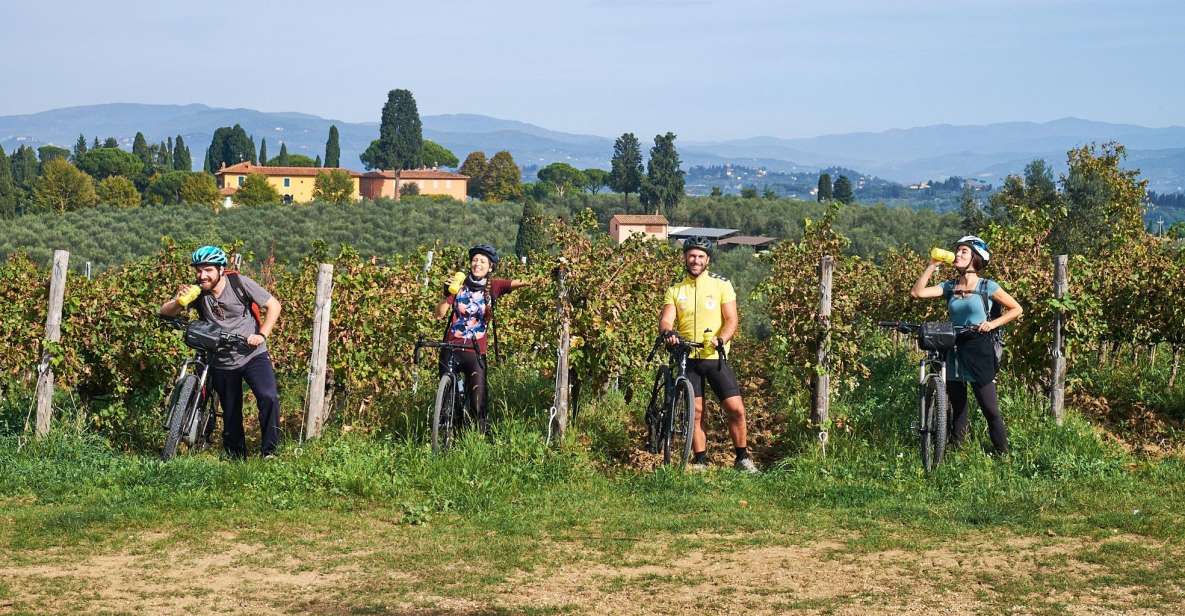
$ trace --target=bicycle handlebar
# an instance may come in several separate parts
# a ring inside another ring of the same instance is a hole
[[[676,337],[677,341],[673,348],[700,349],[707,348],[707,345],[701,342],[693,342],[685,340],[676,334],[672,333],[660,332],[657,337],[653,347],[646,360],[647,363],[651,362],[659,349],[664,345],[667,338],[672,335]],[[719,359],[724,361],[726,353],[723,344],[718,344],[715,349],[719,355]]]
[[[477,354],[480,354],[480,348],[476,340],[473,341],[468,344],[459,344],[440,341],[430,341],[426,340],[421,336],[416,341],[413,352],[413,363],[418,366],[420,362],[420,350],[423,348],[434,348],[445,349],[455,351],[472,351]]]
[[[885,328],[894,329],[902,333],[909,334],[916,333],[920,328],[922,324],[904,321],[878,321],[877,326]],[[971,325],[967,326],[961,325],[952,325],[956,334],[971,331],[978,331],[978,325]]]
[[[221,331],[220,338],[219,347],[228,349],[231,348],[248,346],[247,338],[238,334]],[[170,328],[182,331],[186,330],[191,322],[189,319],[177,316],[170,316],[158,314],[157,318]]]

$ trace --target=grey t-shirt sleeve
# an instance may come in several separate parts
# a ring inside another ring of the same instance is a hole
[[[244,289],[249,297],[262,308],[273,296],[262,286],[252,279],[246,276],[240,274],[239,277]]]

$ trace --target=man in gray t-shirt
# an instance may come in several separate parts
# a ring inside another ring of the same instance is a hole
[[[242,386],[245,381],[257,399],[262,437],[261,453],[265,458],[274,454],[279,440],[279,400],[273,364],[267,352],[266,339],[274,327],[281,311],[280,302],[254,280],[240,274],[224,272],[228,261],[225,252],[215,246],[204,246],[193,253],[191,259],[200,293],[196,298],[185,301],[193,292],[192,285],[183,285],[175,296],[160,308],[161,315],[177,316],[188,308],[196,310],[200,319],[216,324],[226,332],[238,334],[247,339],[247,347],[219,352],[212,360],[211,383],[218,395],[223,412],[223,444],[228,455],[235,458],[246,458],[246,445],[242,419]]]

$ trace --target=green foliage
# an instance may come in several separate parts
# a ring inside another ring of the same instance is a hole
[[[335,169],[321,172],[315,177],[313,199],[341,205],[354,201],[354,182],[347,171]]]
[[[252,173],[247,175],[243,184],[234,195],[234,201],[242,205],[253,206],[278,203],[280,199],[280,195],[276,189],[271,186],[265,175]]]
[[[69,161],[71,152],[67,149],[51,145],[44,145],[37,148],[41,169],[49,161],[57,159],[61,159]]]
[[[398,188],[400,197],[420,196],[420,188],[418,183],[414,181],[410,181],[399,184],[399,190]]]
[[[340,153],[339,132],[336,125],[330,125],[325,151],[324,164],[325,167],[334,168],[340,167]]]
[[[117,140],[113,137],[107,137],[102,146],[104,148],[118,148],[119,144]]]
[[[224,166],[230,166],[242,162],[249,161],[253,163],[257,163],[256,151],[251,139],[240,125],[236,124],[232,127],[221,127],[215,130],[205,158],[204,169],[207,173],[215,173]]]
[[[115,148],[104,147],[92,150],[80,157],[78,167],[89,175],[98,180],[113,176],[120,176],[134,180],[144,171],[144,163],[132,153]]]
[[[132,154],[140,160],[145,168],[151,167],[154,163],[153,157],[152,157],[145,137],[142,132],[137,132],[134,138],[132,148]]]
[[[360,158],[368,169],[389,169],[396,170],[420,168],[423,164],[423,148],[422,125],[414,98],[410,91],[402,89],[389,91],[387,101],[383,108],[380,126],[380,137],[370,145]]]
[[[281,154],[276,156],[269,161],[268,166],[279,167],[297,167],[314,168],[318,166],[314,159],[302,154],[286,154],[286,148],[282,145]]]
[[[135,207],[140,205],[141,197],[133,182],[121,176],[110,176],[98,182],[96,190],[99,203],[122,208]]]
[[[144,194],[144,201],[151,204],[166,204],[170,205],[182,203],[181,194],[181,188],[186,178],[190,176],[193,172],[177,171],[172,171],[155,176],[149,184]]]
[[[454,153],[443,146],[430,140],[423,140],[423,146],[421,154],[421,161],[423,166],[428,167],[448,167],[453,168],[457,166],[460,162]]]
[[[43,172],[35,184],[33,195],[35,204],[44,211],[59,212],[75,209],[87,208],[95,205],[98,201],[91,177],[75,167],[64,158],[55,158],[46,163],[43,168]]]
[[[35,151],[30,147],[22,145],[14,153],[10,160],[11,177],[15,186],[26,191],[31,192],[39,173],[39,165]]]
[[[676,136],[668,131],[665,135],[656,135],[647,165],[647,176],[641,187],[640,196],[642,203],[656,211],[660,210],[669,215],[684,195],[684,172],[680,167],[680,161],[674,143]]]
[[[201,172],[190,172],[182,179],[178,192],[179,203],[202,205],[213,207],[218,205],[220,196],[214,176]]]
[[[521,171],[508,151],[499,151],[491,158],[480,183],[482,188],[483,199],[494,202],[512,200],[518,197],[521,193]]]
[[[778,195],[777,191],[771,186],[766,186],[762,192],[762,198],[769,200],[777,199]]]
[[[709,195],[711,197],[719,197],[723,196],[723,192],[719,186],[712,186]]]
[[[849,178],[845,175],[840,175],[835,181],[832,193],[834,199],[844,204],[851,204],[854,200],[854,196],[853,187]]]
[[[2,147],[0,147],[0,219],[7,219],[15,216],[19,199],[18,189],[13,182],[10,161]]]
[[[741,198],[748,199],[756,199],[758,195],[757,189],[754,187],[745,187],[741,189],[740,194]]]
[[[192,162],[190,150],[186,145],[181,135],[179,135],[175,138],[173,153],[173,169],[179,171],[192,171]]]
[[[587,177],[579,170],[566,163],[557,162],[549,164],[538,171],[539,180],[550,185],[558,196],[563,197],[565,193],[583,187],[587,182]]]
[[[616,192],[625,194],[628,198],[628,194],[640,192],[643,175],[643,166],[639,140],[633,133],[624,133],[615,141],[613,154],[611,158],[611,169],[608,184]]]
[[[831,177],[828,173],[822,173],[819,177],[816,196],[818,202],[822,203],[828,201],[833,198],[833,189]]]
[[[273,164],[267,154],[266,138],[262,138],[261,141],[259,153],[259,159],[261,166],[270,166]]]
[[[281,144],[281,149],[279,155],[273,161],[269,161],[269,166],[290,166],[289,154],[286,145],[283,141]],[[312,161],[309,159],[310,167]]]
[[[585,178],[585,182],[583,188],[587,190],[591,193],[596,194],[602,189],[609,185],[610,176],[609,172],[601,169],[593,168],[589,168],[582,171]]]
[[[522,218],[519,223],[515,246],[515,254],[521,259],[546,249],[548,242],[544,226],[543,211],[536,201],[527,201],[523,208]]]
[[[88,151],[88,147],[86,139],[81,133],[78,140],[73,148],[71,161],[77,164],[80,157]]]
[[[469,153],[459,169],[459,173],[469,177],[467,191],[469,196],[480,199],[484,197],[485,193],[482,185],[482,181],[485,176],[488,165],[484,152],[478,151]]]

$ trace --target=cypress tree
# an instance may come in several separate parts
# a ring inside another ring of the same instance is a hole
[[[26,192],[31,192],[39,171],[39,163],[35,151],[30,147],[21,145],[11,158],[10,164],[12,181],[15,186]]]
[[[459,173],[469,177],[467,189],[467,194],[471,197],[482,199],[486,196],[482,183],[488,164],[485,153],[481,151],[470,152],[459,169]]]
[[[616,192],[623,193],[628,201],[629,193],[636,193],[640,190],[643,172],[643,166],[639,141],[633,133],[624,133],[615,142],[608,185]]]
[[[87,142],[84,136],[81,133],[78,140],[74,146],[73,151],[73,160],[76,164],[80,157],[88,151],[88,147]]]
[[[267,166],[269,161],[268,154],[267,156],[266,138],[262,138],[259,153],[259,163],[263,166]]]
[[[830,175],[827,173],[822,173],[819,177],[817,187],[817,201],[821,203],[828,201],[832,198],[833,193],[832,188],[832,181]]]
[[[99,148],[103,147],[99,140],[100,139],[96,136],[94,139],[91,149],[94,150],[101,149]]]
[[[845,204],[851,204],[854,200],[854,196],[852,184],[846,175],[840,175],[835,181],[833,189],[833,198]]]
[[[323,167],[322,160],[320,155],[317,155],[315,159],[314,166],[314,167],[319,168]]]
[[[178,135],[174,141],[173,156],[173,170],[192,172],[192,164],[190,150],[185,144],[181,135]]]
[[[258,162],[256,157],[257,149],[252,135],[248,137],[248,147],[250,154],[249,159],[253,164]]]
[[[11,218],[15,216],[18,201],[16,188],[13,182],[12,177],[9,159],[2,146],[0,148],[0,219]]]
[[[113,137],[108,137],[104,142],[102,147],[107,148],[118,148],[119,146],[118,141]]]
[[[543,223],[543,210],[534,199],[529,199],[524,206],[516,238],[515,253],[519,258],[527,258],[532,253],[536,253],[544,249],[546,245],[546,235]]]
[[[684,172],[679,168],[680,162],[674,143],[676,136],[668,131],[665,135],[656,135],[647,166],[647,178],[642,187],[640,194],[642,202],[656,211],[665,210],[667,214],[671,213],[684,194]]]
[[[414,98],[409,90],[396,89],[389,92],[387,101],[383,108],[380,129],[380,137],[363,156],[363,160],[370,168],[385,169],[412,169],[422,166],[422,149],[423,145],[422,126]]]
[[[329,129],[328,138],[325,150],[324,166],[333,168],[340,167],[340,154],[339,133],[336,125],[331,125]]]
[[[145,167],[151,166],[153,162],[150,150],[145,137],[142,132],[137,132],[134,138],[132,148],[132,153],[144,163]]]
[[[277,166],[289,166],[289,155],[286,147],[286,143],[282,142],[280,152],[276,160]]]

